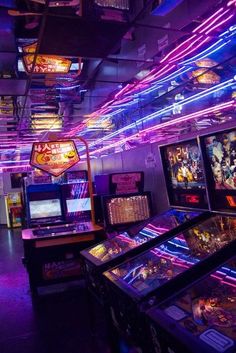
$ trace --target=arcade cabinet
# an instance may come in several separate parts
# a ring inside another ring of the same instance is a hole
[[[19,192],[12,192],[5,195],[5,204],[6,210],[7,226],[10,228],[21,227],[22,223],[22,204],[21,193]]]
[[[84,222],[80,223],[59,225],[30,229],[24,229],[22,232],[22,237],[24,245],[24,263],[28,271],[30,287],[31,287],[32,294],[38,294],[38,288],[52,284],[57,284],[61,282],[76,280],[83,276],[80,253],[81,250],[88,246],[96,243],[104,237],[104,233],[102,228],[89,222]]]
[[[182,208],[171,208],[162,214],[152,217],[140,224],[128,228],[111,239],[109,239],[95,246],[81,252],[86,265],[86,274],[88,278],[88,286],[91,291],[102,303],[106,303],[107,297],[106,290],[104,286],[104,280],[102,273],[112,267],[162,242],[177,233],[199,222],[208,218],[210,213],[206,211],[208,206],[206,199],[206,186],[204,181],[202,161],[197,140],[191,140],[191,143],[185,142],[172,145],[180,159],[180,154],[187,156],[189,160],[195,157],[201,177],[199,184],[193,181],[189,183],[188,188],[182,190],[184,197],[180,197],[180,199],[177,203],[178,206],[182,205]],[[110,196],[104,199],[109,202],[105,206],[107,222],[114,222],[115,219],[120,219],[120,212],[125,217],[134,217],[137,215],[133,212],[127,216],[124,207],[118,208],[118,217],[116,211],[115,215],[107,213],[115,212],[118,207],[110,206],[112,199],[116,200],[114,197]],[[114,182],[122,179],[119,172],[114,179],[111,176],[110,180]],[[191,198],[199,202],[188,202],[186,205],[186,198],[188,194]],[[172,188],[172,180],[167,177],[166,183]],[[140,181],[139,187],[143,185],[143,180],[141,176]],[[129,179],[137,179],[137,174],[136,177]],[[122,197],[123,194],[115,197]],[[118,186],[118,191],[122,188]],[[181,188],[179,194],[181,196]],[[171,206],[175,206],[174,202]],[[193,155],[192,151],[196,152]]]
[[[94,195],[95,211],[95,217],[98,222],[104,222],[106,226],[110,228],[106,229],[109,231],[113,229],[118,227],[118,221],[113,227],[112,222],[107,222],[107,215],[108,210],[103,208],[106,208],[106,203],[103,198],[109,195],[122,195],[123,197],[127,196],[131,194],[140,194],[144,192],[144,173],[141,171],[137,171],[135,172],[129,172],[115,173],[104,175],[96,175],[94,179],[95,181],[95,187],[96,195]],[[122,221],[121,219],[120,225],[130,222]],[[116,200],[118,200],[126,202],[125,200],[120,198]],[[132,205],[129,213],[132,214]],[[132,201],[128,197],[126,200],[130,200],[130,204]],[[115,201],[111,204],[115,206]]]
[[[142,339],[143,323],[143,313],[151,306],[163,300],[209,271],[227,259],[228,254],[232,253],[236,245],[236,216],[231,214],[212,214],[210,218],[199,222],[165,241],[159,240],[159,244],[151,248],[147,251],[105,272],[104,277],[106,281],[107,289],[110,293],[109,297],[111,317],[113,324],[122,335],[132,342],[143,348],[145,343]],[[192,140],[168,146],[160,147],[167,184],[169,199],[177,204],[183,202],[194,207],[202,205],[206,202],[206,190],[200,152],[196,140]]]
[[[31,290],[33,294],[38,294],[38,288],[52,284],[79,279],[83,275],[81,262],[80,251],[85,248],[94,244],[104,239],[104,233],[102,228],[91,223],[91,206],[87,182],[75,184],[46,184],[28,185],[26,189],[27,193],[29,228],[22,231],[22,236],[24,247],[24,263],[27,268]]]

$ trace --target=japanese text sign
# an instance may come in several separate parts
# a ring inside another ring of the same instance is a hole
[[[30,161],[30,164],[35,167],[55,176],[58,176],[78,162],[80,160],[74,141],[70,140],[66,141],[61,141],[39,142],[33,143]]]

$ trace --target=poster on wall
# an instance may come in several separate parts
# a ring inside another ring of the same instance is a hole
[[[31,165],[48,173],[56,177],[60,175],[65,171],[74,165],[79,162],[80,158],[77,151],[74,141],[70,140],[65,141],[59,141],[41,142],[37,142],[33,143],[31,154],[30,163]]]
[[[139,171],[141,172],[136,172],[118,173],[110,174],[110,192],[116,194],[134,193],[138,192],[142,192],[144,187],[144,176],[143,172]]]

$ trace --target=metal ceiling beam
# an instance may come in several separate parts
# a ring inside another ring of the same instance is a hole
[[[148,0],[142,9],[129,24],[128,29],[127,27],[127,32],[133,27],[136,22],[143,14],[150,5],[152,4],[153,0]],[[94,78],[98,72],[105,59],[109,60],[108,55],[107,57],[102,59],[100,63],[98,63],[98,64],[88,78],[84,83],[83,86],[85,89],[86,87]],[[111,49],[115,48],[117,43],[115,43],[114,47]]]
[[[37,58],[37,56],[39,52],[40,44],[42,40],[44,31],[44,29],[46,22],[47,14],[48,16],[49,6],[50,0],[46,0],[45,3],[45,7],[42,15],[42,19],[39,31],[39,35],[38,37],[37,44],[35,52],[31,70],[27,83],[26,89],[25,92],[25,98],[24,103],[22,109],[18,130],[20,130],[22,122],[22,120],[24,116],[25,109],[28,95],[31,85],[33,78],[33,74]]]

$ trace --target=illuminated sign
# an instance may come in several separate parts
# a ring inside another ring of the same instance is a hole
[[[111,180],[112,188],[115,188],[115,194],[129,193],[133,193],[141,191],[139,189],[141,181],[142,181],[143,175],[141,172],[132,172],[130,173],[122,173],[112,174],[111,176]]]
[[[189,194],[191,195],[185,195],[186,199],[186,202],[189,203],[194,204],[198,204],[200,201],[199,195],[195,195],[191,194],[193,195]]]
[[[45,119],[35,119],[31,121],[31,128],[34,130],[46,130],[50,129],[52,131],[56,129],[57,130],[62,128],[62,120],[55,120],[55,118],[49,118]]]
[[[220,76],[215,73],[216,72],[210,71],[206,71],[203,67],[192,72],[192,76],[195,77],[198,83],[207,84],[216,84],[220,83]]]
[[[0,114],[7,115],[11,115],[9,116],[13,115],[13,103],[9,101],[5,101],[4,100],[0,101]]]
[[[92,120],[88,120],[86,123],[87,128],[93,130],[110,130],[112,127],[112,123],[110,119],[109,118],[105,120],[96,121]]]
[[[102,7],[109,7],[122,10],[129,10],[130,4],[129,5],[129,0],[95,0],[95,4]]]
[[[61,129],[62,127],[62,121],[61,117],[57,114],[48,112],[43,112],[41,113],[33,113],[31,116],[31,128],[34,130],[43,130],[51,128],[50,129],[50,130]]]
[[[178,196],[176,195],[175,197],[177,202],[178,201],[182,203],[180,204],[189,204],[196,205],[200,204],[200,195],[196,194],[182,194]]]
[[[229,205],[229,206],[234,207],[236,207],[236,197],[232,196],[226,196],[226,199]]]
[[[23,51],[23,52],[28,54],[31,53],[35,53],[37,45],[37,42],[34,42],[34,43],[27,45],[26,45],[22,47]]]
[[[215,61],[209,58],[206,58],[199,60],[194,63],[199,67],[201,67],[210,68],[216,66],[218,63]]]
[[[30,162],[31,166],[35,167],[55,176],[58,176],[78,162],[80,160],[74,141],[70,140],[66,141],[41,142],[33,143],[31,154]]]
[[[43,74],[60,73],[64,74],[69,72],[72,63],[71,60],[66,59],[61,57],[50,55],[44,55],[38,54],[36,60],[33,73],[36,74]],[[33,65],[35,55],[33,54],[28,54],[23,57],[23,59],[24,65],[27,72],[31,73]]]

